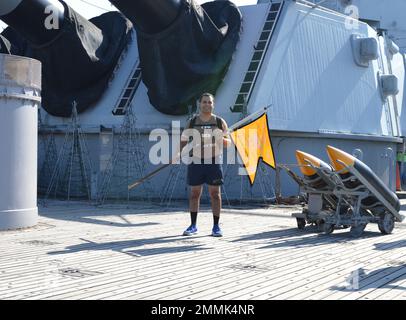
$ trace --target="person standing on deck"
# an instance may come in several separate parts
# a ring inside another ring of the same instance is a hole
[[[181,137],[181,142],[180,151],[190,142],[189,147],[191,149],[190,158],[191,162],[188,166],[187,175],[187,182],[191,189],[189,198],[191,225],[184,231],[183,235],[189,236],[197,233],[197,216],[199,209],[201,196],[204,184],[208,185],[213,215],[213,221],[212,236],[219,237],[223,235],[219,225],[220,214],[221,210],[221,186],[223,183],[223,172],[222,168],[223,156],[223,147],[229,147],[231,144],[231,140],[226,134],[228,127],[224,119],[217,116],[213,113],[214,107],[214,96],[209,93],[203,93],[199,100],[199,113],[190,119],[187,123]]]

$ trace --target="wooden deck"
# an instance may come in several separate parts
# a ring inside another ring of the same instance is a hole
[[[376,225],[370,224],[361,238],[351,238],[347,230],[337,230],[331,235],[318,234],[311,226],[301,231],[296,228],[296,221],[289,215],[301,209],[293,207],[275,207],[264,209],[224,209],[221,220],[224,238],[209,237],[212,222],[211,213],[207,210],[198,216],[199,234],[192,237],[184,237],[180,235],[189,223],[189,218],[182,207],[166,210],[154,205],[139,205],[131,208],[107,206],[100,208],[81,203],[52,202],[48,207],[40,208],[40,223],[34,228],[17,231],[0,232],[0,299],[180,299],[184,300],[217,299],[227,300],[245,299],[406,299],[406,224],[397,224],[393,234],[386,236],[381,235]]]

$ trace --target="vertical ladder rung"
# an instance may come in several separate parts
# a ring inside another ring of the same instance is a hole
[[[272,3],[269,10],[261,33],[259,39],[254,48],[254,52],[249,66],[235,103],[233,108],[230,108],[232,112],[240,112],[244,109],[244,105],[248,103],[250,93],[253,87],[261,64],[263,60],[265,51],[270,42],[272,36],[275,23],[279,16],[282,6],[283,2],[279,2],[277,3]]]
[[[257,62],[251,62],[249,67],[248,72],[254,71],[258,71],[257,70],[259,63]]]
[[[114,110],[112,111],[113,115],[124,115],[128,106],[130,102],[134,96],[136,91],[137,90],[141,80],[141,69],[138,64],[134,70],[130,77],[126,87],[123,89],[121,97]]]
[[[269,31],[267,30],[271,31],[273,27],[274,23],[274,21],[268,21],[270,22],[266,22],[264,26],[264,28],[263,30]]]
[[[279,11],[280,7],[281,7],[281,3],[275,3],[271,5],[270,11]]]
[[[261,34],[260,39],[258,40],[262,41],[267,40],[269,39],[270,31],[263,31]]]
[[[244,82],[252,82],[254,80],[255,74],[254,72],[247,72],[247,73],[244,79]]]

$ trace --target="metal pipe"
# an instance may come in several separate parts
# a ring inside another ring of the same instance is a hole
[[[152,34],[160,32],[164,30],[175,21],[179,13],[183,0],[131,0],[133,1],[125,0],[109,0],[112,4],[124,14],[127,18],[131,20],[138,30],[143,32]]]
[[[62,27],[65,15],[65,7],[60,1],[56,0],[2,0],[0,3],[0,19],[18,32],[22,36],[34,45],[40,46],[50,42],[58,36]]]
[[[1,150],[0,157],[0,230],[9,230],[35,226],[38,219],[37,196],[37,166],[38,106],[41,100],[40,96],[41,84],[41,62],[32,59],[8,55],[0,55],[0,146]]]

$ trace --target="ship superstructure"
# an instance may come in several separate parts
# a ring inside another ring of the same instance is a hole
[[[221,72],[215,75],[216,113],[232,124],[266,106],[270,106],[268,116],[276,162],[285,164],[294,163],[294,150],[299,149],[324,159],[325,145],[333,145],[354,155],[369,165],[391,189],[395,189],[396,153],[403,148],[403,122],[405,65],[401,42],[397,42],[395,28],[390,33],[381,31],[383,27],[390,24],[390,18],[385,15],[375,17],[371,12],[359,21],[346,14],[344,2],[326,1],[327,8],[304,1],[274,0],[237,8],[241,15],[241,29],[235,24],[238,36],[232,42],[235,47]],[[111,160],[117,149],[126,147],[119,138],[129,109],[134,116],[132,131],[136,131],[139,147],[131,146],[127,154],[136,152],[143,155],[143,172],[131,173],[134,181],[143,174],[156,168],[157,164],[150,161],[148,155],[160,137],[158,129],[171,132],[171,140],[176,141],[185,122],[196,110],[196,98],[207,86],[202,82],[196,82],[196,88],[191,88],[187,99],[181,99],[175,112],[166,96],[160,91],[152,70],[172,61],[168,55],[155,66],[145,60],[145,44],[150,38],[144,34],[141,42],[139,31],[126,29],[121,19],[125,48],[116,50],[117,61],[98,100],[79,110],[80,127],[85,137],[92,170],[87,175],[93,199],[98,198],[107,174]],[[283,171],[270,169],[265,166],[260,168],[260,181],[249,189],[251,199],[273,199],[279,196],[298,195],[299,188]],[[168,194],[178,198],[187,198],[184,177],[184,165],[178,165],[151,180],[150,197],[161,198],[164,183],[171,185]],[[46,140],[52,135],[59,150],[72,123],[72,117],[53,115],[42,107],[40,138]],[[224,192],[229,200],[242,200],[248,178],[239,175],[241,164],[224,164],[227,174]],[[129,8],[121,7],[122,12],[134,23],[138,21]],[[188,4],[200,8],[194,1],[168,1],[170,5]],[[43,166],[49,154],[42,152],[39,156],[39,169]],[[383,19],[376,29],[366,20]],[[205,7],[208,17],[216,7],[213,5]],[[106,16],[92,22],[110,23]],[[122,197],[127,198],[129,193],[122,185]],[[133,198],[146,196],[134,190]],[[75,102],[75,93],[68,96],[71,102]],[[144,46],[143,56],[139,54],[140,45]],[[172,21],[162,29],[171,29]],[[215,1],[218,6],[229,1]],[[120,1],[112,1],[120,8]],[[57,94],[53,105],[57,108]],[[163,88],[174,89],[169,86],[163,84]]]

